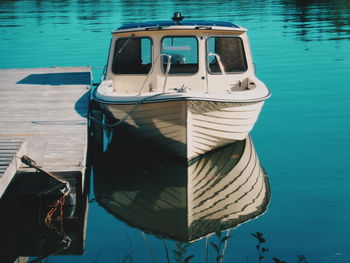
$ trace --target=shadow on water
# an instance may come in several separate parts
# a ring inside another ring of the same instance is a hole
[[[305,41],[339,40],[350,39],[350,22],[349,18],[350,8],[350,1],[334,0],[282,0],[281,3],[284,8],[283,16],[283,21],[285,24],[285,28],[293,28],[297,30],[292,33],[297,35],[300,40]]]
[[[128,224],[141,230],[178,241],[185,242],[196,240],[216,232],[229,229],[256,217],[265,211],[269,201],[270,193],[268,181],[264,170],[261,166],[251,140],[251,138],[234,143],[205,154],[189,161],[159,152],[152,145],[142,144],[135,144],[131,141],[114,142],[105,154],[102,161],[94,167],[94,192],[98,203],[110,213]]]
[[[0,201],[0,209],[2,212],[0,219],[0,248],[1,262],[14,262],[19,257],[39,257],[29,262],[38,262],[42,259],[52,255],[81,255],[84,251],[86,224],[87,202],[87,185],[82,186],[81,173],[65,172],[59,172],[60,178],[67,180],[70,185],[70,191],[68,196],[62,200],[62,190],[66,185],[42,173],[32,173],[18,173],[12,181],[9,187]],[[88,180],[83,184],[88,184]]]

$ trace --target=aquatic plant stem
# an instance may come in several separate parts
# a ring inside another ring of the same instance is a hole
[[[152,259],[154,263],[158,263],[156,258],[152,247],[145,233],[141,231],[140,230],[142,237],[143,235],[143,238],[150,252]]]
[[[135,236],[136,232],[134,232],[132,236],[128,247],[123,258],[122,263],[126,262],[130,257],[131,260],[132,256],[131,258],[132,255],[131,250],[132,246]],[[130,239],[128,236],[127,237]]]
[[[208,263],[208,250],[209,238],[207,235],[206,240],[206,248],[205,259],[205,263]]]
[[[169,250],[164,239],[163,240],[162,239],[163,243],[165,249],[167,261],[167,263],[170,263],[169,252]]]
[[[224,242],[224,246],[222,250],[222,256],[219,262],[220,263],[222,263],[224,259],[225,252],[227,247],[228,238],[226,238],[226,240]],[[228,237],[230,234],[232,230],[232,228],[230,229],[228,229],[226,233],[226,237]]]

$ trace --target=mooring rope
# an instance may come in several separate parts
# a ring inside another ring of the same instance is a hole
[[[29,167],[34,169],[47,175],[61,183],[65,185],[65,187],[59,191],[63,194],[52,206],[52,207],[47,214],[44,220],[45,225],[50,229],[55,231],[59,236],[63,238],[64,247],[59,250],[63,250],[70,246],[71,241],[70,237],[65,233],[63,226],[63,210],[65,203],[67,197],[71,190],[69,182],[58,177],[44,170],[32,159],[26,155],[21,156],[23,157],[17,157],[25,164]],[[59,226],[57,226],[53,223],[59,222]],[[55,213],[58,215],[54,218]]]
[[[146,97],[142,99],[136,103],[134,105],[122,118],[114,123],[108,124],[104,123],[97,119],[92,116],[89,115],[89,119],[93,120],[94,121],[98,124],[102,126],[104,128],[112,128],[117,126],[121,124],[139,107],[143,102],[161,95],[166,94],[164,93],[160,93]]]
[[[62,183],[65,184],[68,189],[68,193],[70,190],[70,186],[69,182],[62,179],[44,170],[32,159],[26,155],[21,156],[23,157],[16,157],[18,158],[25,164],[31,168],[33,168],[45,174]]]

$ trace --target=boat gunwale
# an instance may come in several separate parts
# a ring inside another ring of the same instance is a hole
[[[100,93],[99,98],[96,94],[97,88],[93,93],[92,99],[96,101],[104,104],[121,105],[127,105],[141,103],[141,104],[152,103],[156,103],[174,101],[212,101],[216,102],[237,103],[248,103],[261,102],[266,100],[271,97],[272,94],[268,88],[266,88],[267,94],[264,96],[258,98],[248,99],[223,98],[193,96],[192,94],[182,94],[174,93],[176,94],[162,93],[158,93],[157,99],[154,98],[156,94],[148,96],[139,97],[133,96],[128,96],[129,98],[133,97],[134,99],[125,100],[121,100],[122,96],[117,97],[113,100],[107,98],[104,99],[100,97],[108,97],[101,94]],[[186,96],[158,98],[162,95],[176,95],[188,95]],[[224,94],[227,95],[233,95],[231,94]]]

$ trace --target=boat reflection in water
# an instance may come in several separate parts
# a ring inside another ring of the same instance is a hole
[[[94,185],[95,196],[99,204],[116,217],[139,229],[161,236],[181,241],[192,241],[208,235],[217,231],[231,228],[258,216],[266,210],[269,201],[270,193],[267,176],[259,161],[251,139],[249,136],[246,140],[238,141],[198,157],[189,161],[168,156],[161,152],[157,152],[149,145],[133,145],[129,142],[113,143],[118,147],[107,151],[103,162],[95,168]]]

